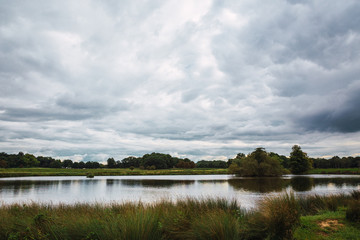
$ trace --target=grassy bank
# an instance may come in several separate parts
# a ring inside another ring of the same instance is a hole
[[[309,174],[360,174],[360,168],[331,168],[327,169],[311,169],[309,172]]]
[[[268,198],[260,202],[257,209],[249,211],[242,210],[236,201],[228,201],[224,199],[206,199],[202,200],[188,199],[176,202],[162,201],[154,204],[146,205],[140,202],[134,203],[93,204],[57,205],[41,205],[37,204],[0,206],[0,239],[125,239],[290,239],[294,238],[299,239],[357,239],[360,235],[360,223],[355,221],[360,220],[360,192],[353,192],[353,195],[339,195],[328,197],[315,196],[296,199],[293,194],[289,194],[274,198]],[[352,208],[352,215],[347,214]]]
[[[32,176],[86,176],[87,174],[91,174],[95,176],[110,176],[133,175],[198,175],[221,174],[228,174],[228,169],[206,169],[202,168],[184,169],[170,169],[148,170],[144,170],[136,168],[132,170],[128,169],[123,169],[119,168],[113,169],[79,169],[45,168],[0,168],[0,177],[9,177]],[[313,169],[309,171],[309,174],[360,174],[360,168],[351,168],[349,169]]]
[[[0,168],[0,177],[9,177],[32,176],[85,176],[88,174],[92,174],[95,176],[105,176],[128,175],[196,175],[219,174],[227,174],[229,170],[225,169],[205,169],[201,168],[187,169],[170,169],[148,170],[142,170],[136,168],[132,170],[128,169],[123,169],[119,168],[113,169],[69,169],[47,168]]]

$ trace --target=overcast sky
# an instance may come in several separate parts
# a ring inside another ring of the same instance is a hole
[[[360,155],[360,1],[298,0],[185,1],[137,1],[95,1],[49,0],[18,1],[0,0],[0,150],[9,153],[25,152],[64,159],[102,161],[110,157],[120,160],[128,155],[141,156],[146,153],[160,152],[195,160],[233,158],[238,152],[248,153],[258,146],[280,154],[289,155],[292,146],[298,143],[309,156],[341,156]]]

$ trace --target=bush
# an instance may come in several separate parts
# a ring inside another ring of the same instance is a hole
[[[353,222],[360,222],[360,200],[353,200],[349,202],[348,207],[346,211],[346,219]]]
[[[89,178],[94,178],[94,174],[92,173],[86,173],[86,177]]]
[[[192,227],[192,231],[190,231],[189,238],[192,239],[202,239],[206,240],[211,239],[216,239],[220,240],[225,239],[239,239],[239,225],[235,216],[220,210],[221,211],[215,211],[209,212],[200,217],[194,221]]]
[[[295,228],[300,222],[300,215],[299,206],[295,197],[293,193],[289,194],[286,194],[282,196],[273,198],[267,198],[260,203],[259,211],[251,213],[246,222],[245,223],[245,229],[243,229],[244,239],[265,239],[266,237],[269,239],[291,239]]]
[[[360,200],[360,191],[355,190],[351,193],[351,197],[357,200]]]

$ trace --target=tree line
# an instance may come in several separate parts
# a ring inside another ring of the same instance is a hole
[[[209,160],[201,160],[196,163],[187,158],[182,158],[174,157],[169,154],[157,153],[146,154],[141,157],[130,156],[120,160],[116,160],[113,158],[108,158],[105,165],[95,161],[83,161],[77,162],[69,159],[63,160],[55,159],[51,157],[37,156],[37,157],[32,154],[20,152],[17,154],[8,154],[4,152],[0,152],[0,168],[13,168],[32,167],[55,168],[77,168],[81,169],[86,168],[130,168],[153,169],[188,168],[228,168],[232,171],[244,175],[254,176],[263,175],[276,175],[287,170],[296,173],[307,172],[302,169],[319,168],[353,168],[360,167],[360,156],[354,157],[341,157],[335,156],[329,159],[319,158],[309,158],[306,153],[302,151],[301,146],[295,145],[292,150],[289,157],[272,152],[268,152],[263,148],[256,148],[253,152],[246,155],[243,153],[239,153],[233,158],[227,161],[219,160],[207,161]],[[296,166],[301,167],[298,170]],[[269,172],[269,169],[275,169]]]
[[[233,159],[228,159],[229,172],[243,176],[278,176],[289,173],[298,174],[302,174],[306,173],[313,168],[353,168],[360,167],[360,156],[356,157],[346,157],[340,158],[336,156],[330,159],[318,158],[312,158],[308,157],[307,153],[303,152],[300,146],[294,145],[290,154],[290,158],[273,152],[266,152],[264,148],[257,148],[251,153],[247,155],[240,153]]]

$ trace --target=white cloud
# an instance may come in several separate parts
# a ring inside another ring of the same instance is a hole
[[[0,149],[9,152],[24,151],[60,157],[72,156],[79,159],[104,161],[109,155],[118,158],[158,151],[195,159],[224,159],[235,156],[239,152],[247,153],[259,146],[287,155],[293,144],[299,144],[311,155],[351,155],[358,151],[360,140],[358,136],[360,115],[355,112],[360,100],[355,93],[359,87],[360,39],[360,28],[357,23],[360,4],[355,1],[337,3],[325,1],[241,1],[136,1],[106,2],[84,1],[38,1],[29,3],[11,2],[0,7],[0,77]]]

